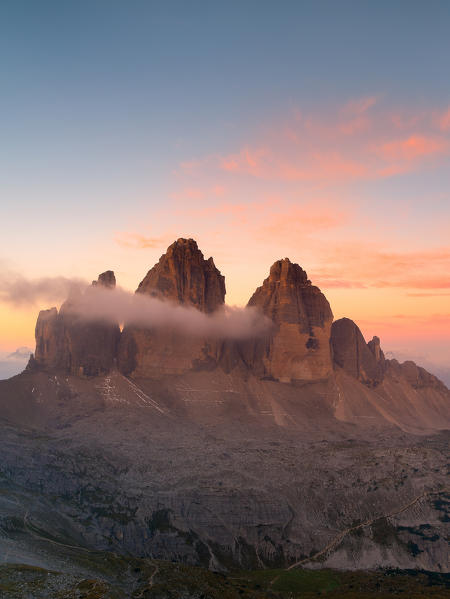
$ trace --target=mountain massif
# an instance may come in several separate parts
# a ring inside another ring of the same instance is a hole
[[[356,323],[345,317],[334,322],[330,305],[321,291],[308,280],[306,271],[286,258],[273,263],[268,277],[250,298],[248,305],[257,309],[274,324],[267,334],[241,340],[224,340],[190,335],[170,326],[146,328],[125,324],[121,333],[119,323],[89,322],[70,311],[70,299],[63,304],[59,312],[54,308],[40,312],[36,327],[36,352],[29,365],[34,369],[90,378],[117,372],[134,380],[159,380],[166,375],[209,372],[241,378],[242,384],[251,383],[253,378],[259,381],[269,380],[287,384],[323,383],[332,381],[335,385],[334,414],[338,419],[358,423],[363,417],[375,419],[377,423],[394,424],[405,431],[422,432],[450,428],[449,391],[437,378],[412,362],[400,363],[385,359],[378,336],[366,342]],[[211,258],[206,260],[193,239],[177,239],[138,285],[136,292],[194,308],[207,314],[213,314],[225,305],[225,280]],[[92,285],[113,289],[116,284],[114,273],[106,270]]]
[[[399,567],[449,572],[450,489],[448,482],[448,447],[450,423],[450,391],[434,376],[415,364],[386,359],[376,336],[367,343],[355,322],[347,318],[335,321],[328,301],[300,266],[286,259],[276,261],[247,304],[272,324],[256,336],[191,335],[175,326],[153,327],[107,321],[87,321],[70,309],[70,299],[60,307],[40,312],[36,326],[36,351],[24,373],[0,383],[0,418],[3,427],[0,508],[0,549],[28,564],[59,569],[65,563],[64,546],[188,562],[223,571],[237,565],[249,568],[332,567],[345,569]],[[195,309],[213,318],[225,305],[225,280],[210,257],[207,261],[193,239],[177,239],[139,284],[136,293]],[[92,284],[112,291],[116,283],[113,271],[106,271]]]

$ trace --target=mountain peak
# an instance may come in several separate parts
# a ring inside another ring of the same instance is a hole
[[[329,342],[330,329],[333,316],[329,303],[319,289],[311,284],[305,271],[297,264],[291,262],[287,257],[276,262],[271,266],[269,275],[251,297],[248,305],[258,308],[273,321],[277,328],[262,350],[265,374],[283,382],[298,379],[309,380],[325,378],[332,372],[332,366]]]
[[[225,279],[216,267],[212,258],[205,260],[203,253],[199,250],[196,241],[192,239],[179,238],[167,248],[166,253],[162,255],[158,263],[149,271],[139,285],[137,292],[144,293],[171,300],[178,303],[190,305],[204,312],[211,313],[224,304],[225,292]]]
[[[288,281],[292,283],[301,285],[310,284],[308,280],[306,272],[297,264],[290,261],[290,259],[286,257],[277,261],[271,266],[268,281],[274,283],[284,281]]]
[[[116,286],[116,280],[115,275],[113,270],[107,270],[99,275],[97,281],[92,281],[92,286],[99,286],[110,289],[114,289]]]

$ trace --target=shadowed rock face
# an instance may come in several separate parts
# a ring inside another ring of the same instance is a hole
[[[430,373],[423,368],[417,365],[412,361],[406,361],[400,364],[396,359],[386,360],[386,362],[389,374],[395,377],[403,377],[411,387],[417,390],[429,388],[435,389],[444,393],[448,391],[445,385],[434,375]]]
[[[70,299],[62,305],[59,314],[56,308],[40,311],[35,329],[36,345],[36,350],[33,364],[46,368],[62,370],[66,373],[85,376],[96,376],[107,373],[114,364],[120,333],[119,325],[101,322],[96,323],[84,321],[70,311]],[[115,277],[113,271],[107,271],[98,276],[98,281],[93,281],[93,286],[99,285],[111,289],[115,287]]]
[[[212,257],[206,260],[193,239],[184,239],[180,238],[171,245],[153,268],[147,274],[139,285],[137,292],[144,293],[171,300],[177,303],[191,305],[203,312],[211,313],[224,304],[225,292],[225,278],[216,267]]]
[[[61,321],[56,307],[46,310],[40,310],[35,329],[36,348],[34,357],[37,364],[44,366],[57,367],[62,350],[62,332]]]
[[[116,285],[116,281],[115,276],[113,271],[109,270],[100,274],[97,281],[92,281],[92,286],[101,286],[110,289],[114,289]]]
[[[263,375],[285,382],[293,380],[313,380],[325,378],[332,373],[332,365],[329,341],[330,337],[330,329],[333,317],[329,303],[319,289],[311,284],[305,271],[297,264],[292,263],[286,258],[273,263],[269,276],[255,292],[247,305],[258,308],[275,323],[275,332],[266,338],[244,347],[243,353],[247,362],[254,368],[261,371]]]
[[[347,318],[343,318],[333,322],[331,329],[331,341],[334,362],[352,376],[369,386],[375,386],[381,382],[383,378],[385,367],[385,359],[380,347],[380,341],[378,337],[374,337],[367,345],[358,326],[351,320]]]
[[[209,314],[223,306],[225,295],[225,279],[216,267],[212,258],[206,260],[193,239],[178,239],[167,250],[156,265],[149,271],[138,287],[136,292],[150,295],[195,308]],[[138,327],[125,327],[122,333],[118,356],[118,367],[124,374],[139,377],[152,377],[167,374],[178,374],[197,369],[212,369],[216,367],[219,344],[215,341],[189,337],[176,331],[166,330],[146,329]]]

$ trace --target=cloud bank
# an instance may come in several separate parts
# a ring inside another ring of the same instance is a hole
[[[54,277],[46,277],[31,279],[27,278],[20,274],[3,268],[0,272],[0,301],[18,307],[24,307],[37,304],[41,302],[54,302],[58,303],[63,301],[68,297],[74,294],[79,294],[87,286],[87,282],[78,278],[69,278],[60,276]]]
[[[18,307],[29,307],[38,304],[57,304],[63,302],[62,311],[66,314],[72,314],[86,321],[103,321],[152,328],[164,328],[178,331],[191,336],[210,337],[229,339],[243,339],[262,335],[268,332],[273,325],[270,320],[254,308],[245,308],[224,306],[213,314],[206,314],[192,307],[176,304],[170,301],[142,294],[137,294],[118,288],[112,290],[97,286],[91,287],[84,280],[61,277],[50,277],[35,279],[29,279],[16,273],[4,272],[0,274],[0,301]]]
[[[64,307],[64,312],[75,314],[86,321],[104,321],[121,323],[149,328],[162,328],[177,331],[190,336],[209,337],[214,337],[226,339],[244,339],[263,335],[271,330],[273,322],[256,309],[252,307],[244,308],[225,306],[211,314],[206,314],[192,307],[176,304],[170,301],[142,294],[135,294],[119,288],[113,290],[103,289],[99,287],[87,288],[85,293],[72,298]]]

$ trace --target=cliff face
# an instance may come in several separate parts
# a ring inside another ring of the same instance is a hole
[[[205,260],[194,239],[178,239],[168,249],[139,285],[136,292],[153,296],[196,309],[209,314],[223,306],[225,295],[225,279],[215,266],[212,258]],[[122,333],[118,356],[118,367],[124,374],[136,377],[152,377],[168,374],[181,374],[190,370],[215,368],[217,364],[218,342],[185,335],[168,327],[165,330],[126,326]]]
[[[194,307],[205,313],[211,313],[224,304],[225,292],[225,278],[216,267],[212,257],[206,260],[193,239],[186,239],[180,238],[172,244],[154,267],[150,270],[138,286],[137,293],[142,293],[170,300],[174,302]]]
[[[333,322],[331,329],[331,341],[334,363],[342,368],[349,374],[363,383],[369,386],[377,386],[383,379],[385,368],[385,362],[384,355],[380,347],[380,340],[376,336],[367,345],[358,326],[351,320],[347,318],[343,318]]]
[[[59,314],[56,308],[40,311],[35,329],[36,347],[34,360],[37,365],[46,368],[61,370],[69,374],[85,376],[96,376],[107,373],[113,366],[115,359],[120,333],[119,325],[102,322],[88,322],[71,312],[71,304],[69,299],[62,305]],[[93,284],[111,289],[115,288],[115,278],[112,270],[101,274]]]
[[[330,330],[333,317],[329,303],[319,289],[311,284],[306,273],[298,264],[293,264],[286,258],[273,263],[269,276],[255,292],[247,305],[258,308],[274,322],[275,330],[264,339],[256,341],[251,348],[247,343],[244,352],[247,362],[266,376],[284,382],[298,379],[303,380],[312,380],[326,378],[332,373],[332,364],[330,348]]]

